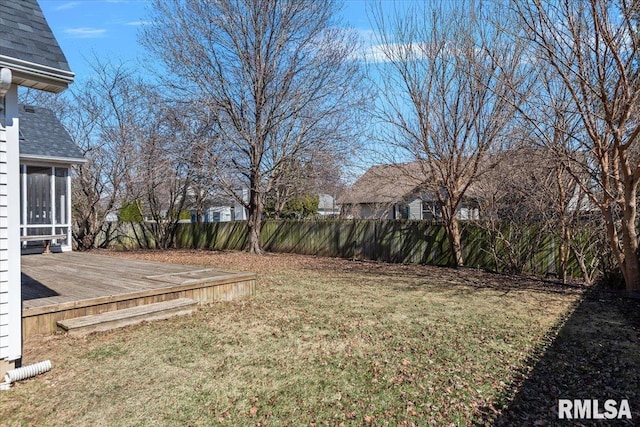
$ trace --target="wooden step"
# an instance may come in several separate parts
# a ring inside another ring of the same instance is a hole
[[[195,310],[197,302],[191,299],[185,298],[180,298],[172,300],[156,303],[149,304],[92,315],[62,320],[57,322],[57,326],[73,335],[83,335],[99,331],[104,331],[116,328],[139,323],[145,321],[165,319],[177,315],[189,314]]]

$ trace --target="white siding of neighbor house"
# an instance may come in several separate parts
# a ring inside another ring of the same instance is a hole
[[[217,207],[210,207],[205,213],[204,222],[229,222],[233,220],[232,215],[232,208],[229,206],[219,206]]]
[[[17,86],[13,85],[5,96],[5,129],[0,129],[0,358],[11,361],[21,358],[21,293],[20,270],[19,205],[19,146]]]
[[[409,203],[408,208],[409,206],[408,219],[413,220],[422,220],[422,199],[418,198]]]
[[[395,207],[392,205],[363,204],[360,204],[358,210],[356,218],[367,219],[394,219],[394,211]]]
[[[468,207],[469,206],[464,206],[459,209],[458,214],[458,219],[461,220],[478,220],[479,218],[479,212],[478,208]]]
[[[336,202],[335,198],[328,194],[319,194],[318,214],[322,216],[333,215],[340,215],[340,206]]]
[[[245,209],[243,205],[235,201],[234,210],[234,216],[233,221],[241,221],[248,220],[248,214],[247,209]],[[241,193],[241,197],[244,202],[247,203],[249,202],[249,189],[244,187],[239,190]]]

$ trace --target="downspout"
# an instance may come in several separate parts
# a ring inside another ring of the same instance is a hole
[[[10,69],[6,68],[0,68],[0,117],[4,117],[6,115],[5,96],[9,90],[11,86],[12,82],[12,73]]]
[[[10,69],[6,68],[0,68],[0,98],[4,103],[4,98],[6,94],[11,86],[12,82],[12,74]],[[4,109],[4,104],[3,107]]]

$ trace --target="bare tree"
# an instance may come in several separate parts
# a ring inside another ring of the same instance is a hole
[[[188,190],[189,205],[195,214],[195,219],[198,224],[202,223],[204,217],[205,209],[210,206],[211,201],[220,190],[215,179],[216,165],[218,161],[218,156],[215,150],[215,144],[210,143],[211,140],[216,140],[216,134],[210,135],[210,132],[204,131],[200,128],[203,122],[198,120],[188,120],[189,123],[184,124],[182,133],[191,136],[187,139],[192,142],[187,152],[189,156],[190,170],[190,184]],[[186,117],[182,115],[183,121]]]
[[[531,2],[518,2],[513,4],[521,18],[522,25],[536,50],[536,60],[551,65],[570,95],[572,102],[571,108],[579,117],[586,136],[579,143],[580,151],[585,154],[581,160],[567,163],[576,175],[586,173],[591,179],[582,187],[591,200],[600,210],[604,219],[611,251],[621,269],[628,291],[640,291],[640,262],[638,258],[637,207],[638,186],[640,182],[639,142],[640,130],[640,75],[638,65],[640,42],[637,31],[638,19],[637,2],[624,0],[612,1],[602,0],[549,2],[538,0]]]
[[[316,150],[342,151],[355,139],[357,108],[364,98],[357,92],[358,62],[354,60],[355,39],[348,33],[334,25],[333,16],[336,6],[334,1],[274,0],[159,1],[154,1],[153,22],[144,32],[143,42],[150,51],[161,59],[172,77],[164,82],[181,100],[199,102],[203,107],[216,137],[218,158],[216,180],[249,211],[249,252],[261,252],[259,240],[265,197],[293,159],[303,162],[311,161]],[[237,190],[240,185],[249,189],[249,197],[246,201]]]
[[[584,153],[581,142],[586,136],[579,116],[572,107],[571,94],[558,78],[552,67],[540,65],[538,96],[530,98],[524,115],[527,119],[527,125],[523,127],[523,141],[540,155],[529,156],[531,161],[536,163],[540,179],[549,182],[538,190],[538,204],[543,210],[538,210],[541,220],[546,221],[557,234],[560,275],[563,282],[567,282],[570,259],[572,254],[579,264],[585,283],[593,283],[598,267],[598,258],[594,256],[594,245],[600,242],[601,228],[595,224],[602,218],[594,212],[593,205],[583,190],[589,187],[590,176],[572,165],[585,163],[590,156]]]
[[[145,122],[139,124],[136,142],[136,160],[132,165],[132,177],[127,194],[134,197],[145,220],[141,222],[145,232],[153,236],[153,246],[165,249],[174,246],[178,223],[185,218],[185,213],[190,218],[189,209],[203,200],[210,191],[207,185],[206,168],[209,162],[207,148],[201,138],[202,132],[182,107],[166,103],[156,89],[148,86],[145,90],[144,104],[145,114]]]
[[[461,245],[458,209],[470,189],[482,174],[491,167],[491,153],[499,148],[514,121],[518,108],[527,92],[530,76],[526,64],[523,60],[524,46],[514,38],[508,37],[504,29],[509,23],[499,4],[492,4],[471,1],[453,6],[447,3],[428,2],[389,17],[380,5],[374,9],[372,14],[381,53],[377,68],[382,84],[383,103],[379,112],[381,120],[389,126],[383,136],[406,159],[418,162],[422,168],[422,175],[430,177],[429,188],[438,200],[456,264],[460,266],[464,265]]]
[[[534,260],[537,254],[549,251],[551,242],[549,238],[553,231],[553,224],[548,219],[553,217],[551,201],[548,197],[548,190],[554,188],[554,178],[547,164],[548,153],[527,141],[496,154],[501,158],[494,161],[495,167],[485,173],[477,183],[475,187],[482,215],[475,223],[483,230],[482,237],[485,241],[480,250],[486,251],[492,258],[496,271],[519,274],[526,273],[547,273],[548,262],[544,260]],[[552,254],[546,259],[554,263]]]
[[[88,81],[78,83],[66,97],[48,97],[41,101],[54,106],[57,114],[85,155],[87,163],[76,167],[73,187],[74,239],[78,249],[88,249],[98,246],[106,247],[121,234],[115,221],[106,221],[107,213],[116,213],[125,208],[125,215],[131,223],[139,246],[167,248],[174,244],[178,223],[190,207],[203,208],[203,201],[211,192],[211,167],[215,162],[207,138],[210,132],[201,128],[203,121],[198,118],[199,111],[185,110],[192,105],[177,105],[168,103],[150,83],[142,81],[123,65],[104,63],[96,59],[92,66],[94,74]],[[43,95],[27,91],[23,99],[38,104]]]
[[[540,128],[522,127],[521,145],[500,153],[502,160],[477,183],[476,190],[483,215],[476,223],[484,232],[486,243],[482,249],[492,256],[496,270],[512,273],[556,274],[564,283],[568,280],[573,258],[577,263],[585,283],[593,283],[599,268],[599,259],[596,248],[600,242],[601,228],[597,226],[599,217],[590,210],[590,204],[576,179],[567,169],[552,143],[561,145],[567,142],[560,137],[554,141],[545,140],[546,135],[542,134]],[[550,127],[551,134],[563,135]]]
[[[107,214],[118,210],[122,191],[129,174],[133,142],[137,124],[141,121],[137,108],[136,81],[130,71],[121,64],[116,65],[95,59],[91,67],[93,74],[91,78],[84,82],[77,82],[63,98],[57,98],[56,113],[74,141],[82,150],[87,162],[74,168],[73,190],[73,238],[77,248],[84,249],[108,245],[114,236],[115,224],[106,221]]]
[[[340,157],[340,153],[327,153],[317,152],[312,155],[309,162],[303,163],[299,161],[292,161],[288,166],[273,182],[268,198],[269,214],[276,218],[280,218],[285,213],[285,209],[292,203],[297,201],[298,206],[303,200],[308,202],[312,200],[319,201],[319,194],[328,194],[335,198],[342,186],[342,171],[346,163],[346,159]],[[302,203],[305,207],[308,203]],[[317,214],[316,210],[313,214]]]

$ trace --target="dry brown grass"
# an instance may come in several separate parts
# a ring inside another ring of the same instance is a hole
[[[507,406],[520,384],[535,367],[536,359],[552,340],[555,328],[578,305],[586,289],[579,286],[562,286],[537,280],[500,276],[469,269],[458,270],[420,266],[392,265],[293,255],[271,254],[255,256],[237,252],[184,251],[108,253],[114,256],[208,266],[258,273],[257,296],[248,300],[214,304],[191,315],[79,338],[62,335],[35,338],[25,343],[24,363],[52,359],[54,370],[38,378],[22,382],[6,393],[0,393],[0,425],[463,425],[491,423],[499,416],[508,416]]]

